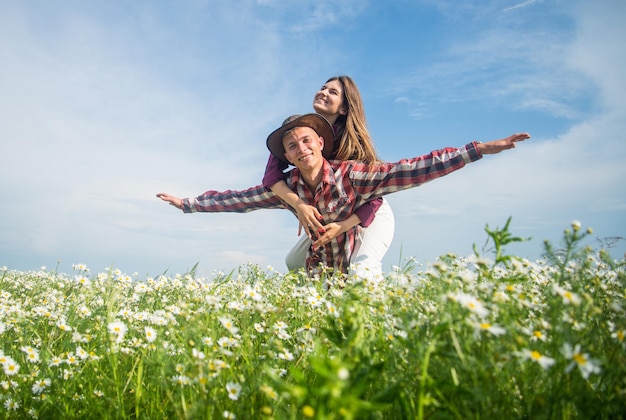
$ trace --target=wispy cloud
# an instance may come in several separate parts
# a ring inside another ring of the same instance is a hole
[[[529,0],[525,1],[503,9],[503,12],[510,12],[514,10],[530,6],[536,3],[537,3],[538,0]]]

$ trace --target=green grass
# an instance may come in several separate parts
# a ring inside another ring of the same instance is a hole
[[[47,270],[22,272],[0,268],[0,417],[52,419],[122,419],[311,418],[326,419],[503,418],[556,419],[623,418],[626,406],[626,261],[613,261],[604,250],[596,251],[579,245],[588,234],[575,223],[565,231],[562,248],[545,243],[546,258],[533,262],[506,255],[505,245],[521,240],[508,233],[509,222],[501,229],[485,229],[493,242],[494,254],[461,258],[448,254],[424,269],[411,260],[378,283],[326,275],[310,280],[300,273],[283,274],[251,265],[203,279],[193,273],[144,279],[130,277],[113,269],[93,275],[80,263],[70,275]]]

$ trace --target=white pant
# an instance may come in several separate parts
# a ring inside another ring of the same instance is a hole
[[[368,227],[361,230],[361,244],[355,251],[350,259],[351,267],[348,274],[354,274],[360,277],[371,279],[382,277],[382,259],[386,253],[393,239],[395,224],[394,216],[392,210],[387,201],[383,199],[383,203],[376,213],[373,221]],[[304,235],[291,250],[286,257],[286,264],[289,270],[297,270],[304,267],[307,253],[311,245],[311,239]]]

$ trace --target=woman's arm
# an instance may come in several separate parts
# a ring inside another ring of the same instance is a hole
[[[322,219],[319,211],[314,207],[307,204],[294,192],[288,187],[285,181],[286,176],[284,171],[289,165],[278,159],[270,153],[262,183],[264,187],[269,189],[281,199],[294,209],[299,220],[298,237],[301,233],[304,226],[305,231],[310,238],[314,231],[324,231],[323,226],[318,219]]]
[[[367,202],[358,208],[354,213],[359,217],[361,226],[367,228],[373,222],[376,213],[381,206],[383,202],[382,196],[375,199]]]
[[[317,208],[308,204],[299,197],[294,191],[289,188],[284,180],[282,180],[271,186],[270,188],[273,193],[284,201],[295,210],[299,221],[298,236],[301,234],[303,226],[307,235],[311,237],[313,233],[321,234],[326,231],[320,221],[322,217]]]
[[[341,222],[332,222],[326,225],[325,226],[325,232],[315,240],[312,244],[313,250],[314,250],[325,245],[333,239],[340,235],[344,233],[353,227],[362,222],[358,215],[355,213]]]

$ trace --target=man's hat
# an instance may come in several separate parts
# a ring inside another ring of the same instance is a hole
[[[333,152],[334,138],[334,133],[331,124],[322,116],[318,114],[312,113],[301,115],[293,115],[287,118],[283,123],[281,127],[277,129],[269,135],[266,142],[268,148],[273,155],[281,161],[289,163],[284,156],[285,152],[282,140],[285,133],[290,130],[297,127],[310,127],[320,136],[324,139],[324,144],[322,154],[326,159],[330,159]]]

